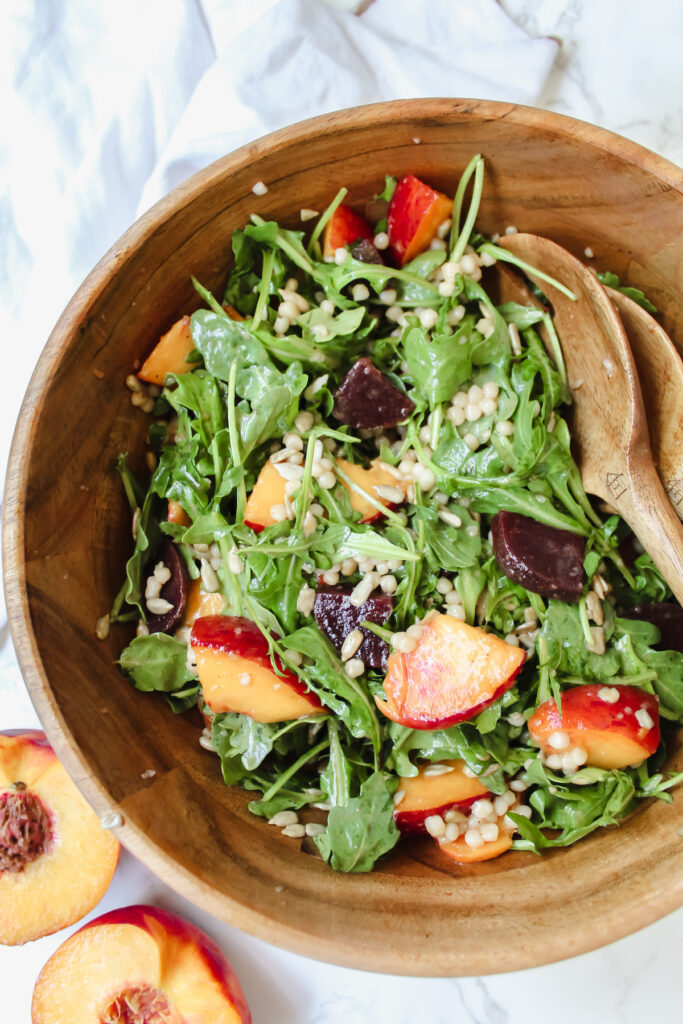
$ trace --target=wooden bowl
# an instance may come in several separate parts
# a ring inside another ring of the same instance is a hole
[[[118,811],[125,822],[117,833],[128,848],[171,886],[206,910],[256,936],[306,955],[348,966],[411,975],[474,975],[525,968],[588,951],[654,921],[683,903],[683,788],[676,791],[673,807],[655,801],[641,805],[621,828],[602,830],[574,847],[541,856],[517,853],[469,868],[447,864],[429,841],[406,843],[370,875],[339,875],[247,811],[247,794],[222,785],[218,759],[198,746],[199,724],[193,714],[175,717],[161,698],[131,689],[113,664],[128,636],[120,626],[103,643],[94,638],[95,623],[117,591],[131,542],[127,509],[113,464],[116,453],[141,451],[148,419],[132,407],[123,378],[174,320],[198,305],[189,274],[215,290],[223,284],[231,258],[231,234],[254,211],[298,227],[300,206],[322,209],[343,183],[358,206],[378,192],[385,173],[415,173],[448,194],[474,151],[487,157],[487,182],[478,224],[491,233],[508,225],[550,236],[579,255],[590,244],[598,267],[612,269],[652,297],[671,336],[683,342],[683,247],[683,174],[668,162],[613,134],[554,114],[498,103],[443,99],[392,102],[332,114],[277,132],[218,161],[174,191],[134,225],[102,260],[72,299],[46,345],[27,392],[13,444],[5,500],[6,587],[13,636],[28,689],[55,749],[98,812]],[[258,179],[268,184],[268,194],[257,198],[251,188]]]

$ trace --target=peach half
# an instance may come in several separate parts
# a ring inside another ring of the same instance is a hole
[[[557,754],[566,748],[579,747],[586,751],[588,765],[611,770],[638,764],[655,752],[660,742],[660,724],[657,697],[634,686],[622,685],[613,687],[599,684],[587,684],[573,687],[562,693],[560,713],[554,700],[550,699],[539,706],[528,721],[529,732],[546,754]]]
[[[470,626],[448,615],[436,613],[424,620],[422,635],[412,653],[392,653],[388,659],[386,675],[383,684],[386,702],[375,696],[378,709],[389,718],[409,728],[418,729],[445,728],[469,719],[492,703],[512,686],[525,661],[525,652],[478,628]]]
[[[57,758],[43,733],[38,731],[16,731],[0,734],[0,943],[11,945],[22,944],[75,923],[91,910],[106,892],[116,868],[120,850],[119,843],[111,833],[103,830],[97,816],[83,798]]]
[[[45,965],[35,985],[32,1004],[32,1024],[250,1024],[252,1018],[243,993],[232,967],[220,949],[198,928],[177,915],[155,907],[140,905],[115,910],[87,924],[63,943]]]
[[[243,617],[222,615],[210,615],[197,618],[193,624],[190,642],[196,657],[198,675],[204,701],[215,714],[229,711],[244,714],[259,722],[279,722],[324,713],[324,709],[318,699],[295,674],[287,669],[275,658],[278,671],[273,668],[267,642],[255,623]]]
[[[460,760],[449,760],[441,763],[422,766],[415,777],[401,778],[399,792],[404,794],[395,806],[394,817],[397,827],[404,833],[426,833],[425,822],[426,818],[433,815],[441,815],[454,808],[464,811],[477,799],[488,795],[488,789],[476,778],[472,778],[464,774],[465,763]]]

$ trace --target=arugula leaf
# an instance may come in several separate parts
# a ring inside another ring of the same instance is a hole
[[[306,671],[312,682],[312,688],[322,702],[340,717],[354,737],[367,737],[371,742],[375,751],[380,751],[381,735],[374,703],[367,694],[365,686],[361,679],[352,679],[346,674],[334,648],[316,628],[305,626],[286,637],[286,647],[307,656],[311,660],[306,666]]]
[[[126,578],[122,594],[122,601],[137,609],[140,618],[147,619],[142,600],[143,571],[148,560],[158,544],[161,536],[157,514],[157,496],[151,488],[144,497],[137,524],[134,550],[126,563]],[[117,459],[117,467],[124,481],[128,481],[131,493],[134,497],[140,493],[140,485],[132,483],[133,477],[127,465],[125,454]],[[112,609],[111,621],[116,621],[119,617],[119,598]]]
[[[378,859],[394,847],[400,835],[393,817],[393,793],[396,788],[396,780],[390,780],[380,772],[374,772],[362,785],[358,797],[349,799],[346,804],[333,807],[329,812],[327,830],[313,839],[324,860],[336,870],[347,872],[366,872],[371,870]]]
[[[611,272],[607,271],[597,274],[597,278],[602,284],[613,288],[621,292],[634,301],[648,312],[652,314],[657,313],[657,308],[645,295],[640,289],[621,285],[619,277]]]
[[[212,310],[201,309],[192,314],[190,328],[195,346],[202,356],[206,369],[215,377],[227,383],[233,362],[237,360],[239,369],[251,366],[256,366],[274,368],[258,338],[247,329],[242,322],[233,320],[226,314],[222,315]]]
[[[375,200],[384,200],[388,202],[391,200],[398,180],[392,175],[387,174],[385,177],[385,181],[383,190],[375,196]]]
[[[627,772],[614,771],[607,773],[603,781],[577,788],[554,782],[546,788],[540,787],[534,790],[528,800],[540,820],[531,821],[513,812],[509,812],[523,838],[512,843],[514,848],[535,850],[569,846],[600,827],[616,824],[632,809],[636,791],[633,779]],[[550,838],[541,832],[542,828],[559,829],[560,834]]]
[[[196,681],[196,676],[187,666],[187,644],[161,632],[135,637],[122,652],[119,661],[122,671],[129,677],[135,688],[144,692],[157,691],[169,693],[183,689],[188,681]]]
[[[407,329],[402,340],[405,359],[416,387],[427,400],[431,407],[450,399],[462,384],[472,376],[472,349],[470,344],[461,345],[460,341],[468,337],[469,325],[464,325],[453,335],[429,335],[425,329],[415,326]]]

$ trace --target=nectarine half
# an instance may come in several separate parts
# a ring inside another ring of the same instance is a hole
[[[64,942],[46,963],[36,983],[32,1004],[32,1024],[208,1024],[251,1024],[251,1015],[235,973],[221,950],[198,928],[179,916],[152,906],[139,905],[117,909],[90,922]]]
[[[57,758],[43,733],[37,730],[0,734],[0,942],[9,945],[22,944],[75,923],[97,904],[107,889],[115,871],[120,851],[119,843],[111,833],[103,830],[97,816],[83,798]]]

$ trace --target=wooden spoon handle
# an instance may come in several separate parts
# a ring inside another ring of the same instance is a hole
[[[665,579],[679,603],[683,604],[683,525],[667,498],[664,488],[654,470],[643,472],[633,466],[628,474],[619,474],[625,490],[621,494],[617,494],[613,485],[609,500],[629,525]]]

